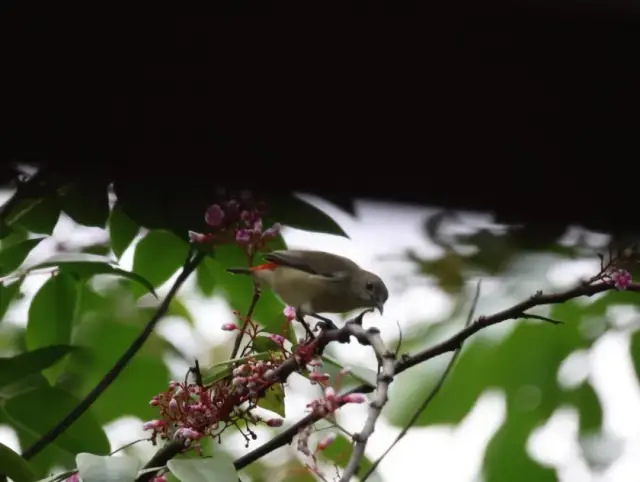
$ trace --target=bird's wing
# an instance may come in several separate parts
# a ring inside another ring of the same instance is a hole
[[[358,265],[352,261],[344,257],[323,252],[302,250],[279,250],[265,255],[265,259],[269,262],[301,270],[312,274],[324,276],[332,278],[342,278],[344,273],[358,269]]]

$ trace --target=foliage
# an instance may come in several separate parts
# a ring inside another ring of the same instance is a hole
[[[229,359],[216,359],[213,366],[196,368],[207,390],[197,383],[172,380],[166,356],[181,354],[174,342],[153,331],[128,365],[78,419],[34,457],[24,457],[0,444],[0,470],[17,482],[46,478],[54,466],[79,473],[55,474],[49,481],[78,476],[85,480],[155,480],[209,481],[239,480],[234,461],[213,443],[209,459],[197,455],[206,445],[203,439],[220,440],[227,429],[244,435],[249,446],[257,436],[250,426],[279,427],[286,418],[284,382],[276,377],[286,372],[294,359],[304,366],[303,375],[324,387],[324,396],[309,405],[329,420],[343,403],[362,403],[365,398],[340,399],[331,390],[359,385],[375,386],[379,376],[372,367],[353,367],[348,374],[336,359],[314,351],[295,337],[292,318],[274,294],[265,290],[255,304],[251,278],[226,274],[226,268],[257,264],[261,252],[287,247],[275,223],[311,231],[345,235],[341,228],[327,214],[294,196],[264,197],[264,206],[241,193],[193,193],[189,201],[171,202],[175,187],[143,182],[135,186],[116,182],[113,187],[117,201],[110,206],[107,184],[58,186],[37,198],[22,199],[3,215],[0,248],[0,330],[7,341],[0,354],[0,422],[12,426],[24,450],[54,427],[100,383],[157,312],[163,286],[185,268],[187,255],[200,256],[193,273],[199,292],[206,296],[223,295],[235,313],[236,321],[224,328],[234,334],[245,333]],[[440,393],[418,418],[417,425],[460,424],[486,390],[499,389],[505,396],[507,417],[486,448],[483,471],[487,482],[514,480],[558,480],[554,470],[532,459],[526,448],[532,432],[546,422],[559,406],[574,406],[579,415],[581,435],[600,434],[604,410],[588,379],[568,388],[556,377],[561,364],[577,350],[589,350],[603,333],[617,328],[607,320],[610,306],[625,304],[640,305],[640,294],[613,290],[585,303],[570,301],[553,306],[547,317],[564,323],[559,326],[539,322],[514,321],[502,338],[477,336],[466,342],[456,365]],[[457,302],[463,298],[470,277],[512,276],[532,256],[544,256],[553,261],[591,256],[591,249],[583,238],[572,243],[558,242],[563,231],[505,227],[476,229],[473,234],[453,235],[446,229],[451,220],[447,212],[429,218],[425,233],[442,248],[442,256],[429,260],[408,252],[422,276],[430,277]],[[144,471],[146,463],[129,454],[113,457],[104,426],[126,415],[145,420],[154,440],[181,440],[189,446],[189,453],[166,459],[162,471]],[[81,225],[104,229],[110,251],[98,256],[79,249],[28,264],[29,255],[51,236],[62,213]],[[419,376],[403,373],[394,380],[390,401],[383,413],[392,424],[403,427],[437,379],[439,364],[427,364]],[[355,450],[345,433],[311,446],[299,432],[297,446],[307,462],[293,462],[284,468],[291,480],[311,480],[311,472],[321,473],[318,459],[344,470]],[[29,303],[26,328],[2,322],[20,297],[24,279],[44,270],[48,276]],[[418,329],[403,340],[402,351],[413,353],[442,339],[446,319]],[[167,314],[194,323],[187,302],[178,295],[169,304]],[[640,377],[640,331],[632,330],[629,352]],[[266,467],[257,462],[247,468],[255,480],[267,480]],[[596,316],[607,321],[599,333],[585,330],[585,323]],[[133,252],[133,269],[124,269],[119,262],[130,248]],[[267,417],[252,413],[257,406],[272,414]],[[365,456],[360,463],[363,472],[373,463]],[[339,202],[353,210],[353,204],[343,200]],[[317,368],[324,362],[326,375]]]

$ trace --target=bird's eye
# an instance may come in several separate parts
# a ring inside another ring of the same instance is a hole
[[[365,287],[368,291],[372,291],[374,287],[374,284],[371,282],[367,282]]]

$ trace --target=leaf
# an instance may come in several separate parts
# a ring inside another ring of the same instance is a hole
[[[168,462],[167,466],[173,475],[174,475],[182,482],[238,482],[238,475],[233,463],[232,459],[225,454],[218,452],[212,458],[200,459],[173,459]]]
[[[484,462],[484,481],[489,482],[511,482],[515,481],[522,482],[557,482],[555,470],[543,467],[530,458],[527,452],[526,445],[533,426],[528,418],[518,416],[509,419],[498,431],[487,446]]]
[[[33,374],[38,373],[54,364],[72,350],[75,348],[68,345],[53,345],[20,354],[13,357],[0,358],[0,388],[21,380],[26,377]]]
[[[44,238],[40,237],[26,240],[7,247],[0,250],[0,276],[5,276],[16,270],[24,261],[29,254]]]
[[[35,265],[29,269],[32,270],[55,266],[59,267],[61,272],[72,273],[81,278],[87,278],[97,275],[112,275],[127,279],[134,281],[145,288],[152,294],[157,297],[153,286],[148,280],[136,273],[127,271],[112,265],[115,263],[109,257],[86,253],[62,253],[53,256],[42,262]]]
[[[259,400],[258,405],[260,407],[275,413],[285,418],[285,394],[283,386],[281,383],[276,383],[266,390],[264,397]]]
[[[188,244],[169,231],[159,230],[155,230],[149,232],[136,246],[133,263],[133,272],[145,278],[156,288],[168,281],[175,272],[183,266],[189,248]],[[143,292],[133,287],[134,296],[138,297],[144,293]]]
[[[109,219],[108,226],[112,250],[118,259],[120,258],[140,231],[140,226],[131,219],[122,209],[120,205],[116,203],[111,212]]]
[[[81,453],[76,456],[76,461],[79,474],[83,482],[133,482],[137,477],[141,463],[137,458],[128,456],[99,456],[88,453]]]
[[[349,373],[353,378],[362,383],[371,386],[375,388],[377,385],[377,373],[372,370],[367,368],[354,365],[349,365]],[[346,368],[338,360],[328,355],[324,354],[323,353],[322,358],[324,361],[341,369]]]
[[[332,462],[339,467],[345,468],[353,452],[353,444],[344,435],[339,434],[333,442],[325,450],[321,452],[323,458],[329,459]],[[363,456],[358,473],[361,476],[369,470],[372,466],[372,462],[367,456]],[[376,479],[380,481],[380,477],[374,472],[368,480],[372,482]]]
[[[10,283],[5,285],[0,282],[0,321],[2,321],[8,310],[11,304],[16,298],[20,291],[20,288],[23,282],[22,278]]]
[[[282,351],[281,346],[267,336],[262,335],[258,335],[253,341],[253,351],[257,353],[270,352],[275,352],[277,353]]]
[[[566,394],[566,399],[575,406],[579,414],[579,428],[581,436],[601,429],[603,420],[603,410],[598,397],[595,391],[590,383],[585,382],[576,389],[571,391]]]
[[[279,195],[271,197],[267,197],[268,214],[266,217],[268,221],[276,221],[284,225],[303,230],[317,232],[332,234],[348,237],[341,227],[328,215],[321,210],[290,193],[285,195]]]
[[[24,199],[11,214],[12,219],[8,221],[9,226],[13,227],[17,225],[33,233],[51,235],[58,221],[61,211],[56,198],[52,198]]]
[[[78,287],[76,281],[68,274],[60,273],[46,281],[34,297],[29,308],[26,336],[26,343],[29,350],[33,350],[52,345],[69,345],[71,341],[71,333],[78,297]],[[59,374],[60,362],[45,371],[45,375],[52,383]]]
[[[6,412],[12,420],[40,436],[52,428],[74,408],[79,404],[79,399],[66,391],[53,387],[49,387],[31,391],[5,401],[4,406]],[[56,439],[55,445],[73,454],[77,454],[87,450],[97,454],[107,454],[110,449],[109,441],[103,429],[94,418],[91,409],[81,416]]]
[[[0,474],[4,474],[13,480],[13,482],[31,482],[37,480],[37,476],[32,470],[27,461],[14,451],[0,442]]]
[[[59,195],[60,204],[64,212],[75,222],[82,225],[104,228],[106,224],[109,213],[109,202],[106,182],[85,182],[81,184],[77,184],[67,187],[66,191]]]
[[[214,292],[216,286],[214,273],[215,269],[215,262],[209,258],[205,258],[198,266],[196,269],[196,279],[197,285],[201,292],[206,296],[211,296]]]
[[[253,282],[249,276],[241,275],[235,275],[225,271],[230,267],[247,266],[247,260],[241,249],[235,245],[223,245],[216,248],[214,268],[214,275],[217,282],[217,288],[222,292],[233,309],[245,314],[249,308],[253,295]],[[283,313],[284,305],[274,294],[271,290],[264,289],[254,311],[252,318],[260,323],[269,333],[281,333],[286,320]],[[286,247],[281,239],[277,238],[270,246],[274,249],[285,249]]]

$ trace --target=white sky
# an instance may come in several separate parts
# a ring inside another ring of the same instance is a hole
[[[359,202],[357,220],[327,204],[308,197],[330,213],[352,239],[287,229],[284,236],[289,246],[324,250],[349,257],[365,268],[380,274],[388,284],[391,294],[383,317],[371,314],[366,321],[379,327],[384,337],[396,339],[398,321],[404,331],[446,313],[452,307],[449,299],[429,283],[413,281],[407,274],[414,266],[398,259],[408,247],[425,256],[437,256],[440,248],[428,243],[421,228],[425,218],[433,210],[369,202]],[[640,391],[628,354],[626,337],[622,334],[608,334],[599,340],[593,350],[582,357],[589,360],[589,371],[582,375],[590,377],[605,408],[605,428],[608,436],[621,442],[623,453],[608,469],[596,478],[591,477],[577,448],[577,414],[571,409],[562,408],[529,442],[530,453],[540,462],[559,468],[561,482],[616,482],[637,481],[640,468]],[[478,480],[485,446],[504,419],[504,401],[501,393],[484,393],[476,406],[458,427],[414,428],[384,461],[379,470],[384,482],[413,480],[415,474],[427,472],[433,481],[470,482]],[[196,329],[192,330],[183,320],[169,318],[158,329],[179,347],[207,364],[204,354],[213,344],[228,343],[232,336],[220,330],[221,324],[233,320],[225,302],[219,299],[205,299],[192,289],[195,280],[190,280],[183,291],[184,297],[196,320]],[[564,263],[552,266],[541,278],[514,277],[507,293],[499,283],[484,283],[483,294],[491,300],[479,307],[505,307],[536,290],[535,284],[545,279],[560,289],[597,270],[597,261]],[[293,422],[304,414],[304,406],[315,393],[305,380],[292,378],[287,396],[287,421]],[[103,230],[76,226],[63,217],[53,233],[56,240],[87,243],[104,235]],[[130,418],[120,420],[106,427],[113,449],[141,437],[140,420]],[[28,301],[47,277],[34,275],[25,282],[26,300],[15,305],[7,315],[7,322],[26,325]],[[381,454],[399,430],[381,418],[369,443],[367,453],[372,459]],[[347,348],[335,352],[344,363],[374,367],[370,351],[353,343]],[[340,411],[338,422],[351,432],[358,432],[366,417],[366,406],[349,406]],[[53,252],[55,240],[47,240],[39,245],[29,258],[27,263],[46,257]],[[0,441],[19,451],[17,439],[8,426],[0,426]],[[637,312],[624,308],[617,313],[622,322],[638,318]],[[283,449],[266,460],[276,463],[292,453],[290,449]],[[131,269],[133,245],[124,256],[121,264],[124,269]],[[572,378],[572,366],[581,364],[568,361],[560,376]],[[183,374],[186,367],[172,362],[176,374]],[[475,224],[482,225],[490,218],[476,215]],[[240,445],[236,453],[241,454],[245,449]],[[141,449],[141,453],[150,454],[150,449]],[[511,285],[517,283],[514,293]]]

